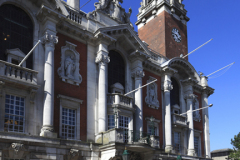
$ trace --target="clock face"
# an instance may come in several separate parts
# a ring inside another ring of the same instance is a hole
[[[172,35],[175,41],[179,43],[181,42],[181,36],[178,29],[174,28],[172,30]]]

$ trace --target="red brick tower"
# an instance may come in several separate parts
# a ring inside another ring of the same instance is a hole
[[[185,55],[188,53],[187,40],[187,23],[189,19],[186,15],[187,11],[184,9],[184,5],[182,4],[182,0],[143,0],[139,9],[138,20],[136,24],[138,28],[139,37],[148,44],[150,48],[165,56],[170,59],[174,57],[178,57],[182,54]]]

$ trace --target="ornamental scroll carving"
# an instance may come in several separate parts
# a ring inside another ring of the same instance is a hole
[[[163,86],[164,91],[169,91],[173,89],[173,85],[172,85],[170,80],[165,80]]]
[[[60,77],[64,82],[79,86],[79,85],[82,81],[82,77],[79,72],[80,71],[79,67],[80,65],[79,60],[80,62],[80,56],[78,52],[76,51],[75,47],[77,47],[78,46],[67,41],[66,42],[66,46],[63,46],[61,49],[61,63],[60,61],[61,67],[58,68],[58,73]]]
[[[159,104],[157,92],[157,84],[155,83],[153,83],[147,86],[147,96],[145,97],[145,101],[150,108],[158,109],[159,108]],[[147,79],[147,83],[149,83],[155,80],[155,78],[151,77],[150,76],[148,81]]]
[[[141,78],[145,76],[145,74],[143,70],[137,70],[132,72],[132,77],[135,78]]]
[[[26,149],[24,144],[18,143],[11,143],[10,147],[8,148],[8,152],[5,152],[5,156],[6,156],[12,159],[22,159],[26,157],[29,153],[27,149]]]
[[[101,65],[105,65],[110,62],[110,57],[106,55],[102,54],[98,54],[95,60],[95,63],[99,63]]]

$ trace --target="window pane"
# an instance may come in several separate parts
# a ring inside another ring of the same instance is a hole
[[[75,139],[75,133],[76,125],[75,127],[76,123],[75,121],[76,119],[75,114],[72,114],[76,112],[75,110],[70,109],[66,108],[62,108],[62,138],[67,139]]]
[[[6,103],[5,108],[5,112],[4,127],[4,131],[15,132],[24,132],[23,128],[24,128],[24,109],[22,109],[23,111],[21,112],[18,110],[20,109],[17,104],[17,100],[22,99],[23,106],[20,108],[24,108],[24,98],[21,98],[17,96],[11,95],[6,95],[5,100]],[[11,109],[8,109],[9,107],[8,103],[11,103],[10,108]],[[8,101],[8,99],[11,99],[11,101]]]

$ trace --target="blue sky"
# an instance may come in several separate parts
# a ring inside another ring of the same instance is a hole
[[[240,0],[233,0],[229,1],[221,0],[184,0],[185,7],[188,12],[187,15],[190,19],[188,23],[188,51],[190,52],[213,37],[213,41],[189,56],[189,60],[198,72],[200,71],[207,75],[233,62],[237,62],[224,74],[217,78],[209,79],[209,86],[215,89],[215,93],[209,97],[209,103],[215,104],[209,109],[210,119],[210,125],[211,151],[213,150],[225,148],[232,148],[230,141],[234,136],[240,132],[240,82],[239,84],[240,77],[239,73],[240,69],[240,23],[240,11],[239,13]],[[122,5],[127,11],[130,6],[133,10],[131,20],[134,25],[137,19],[136,15],[137,15],[141,0],[124,0]],[[94,10],[94,3],[99,0],[92,0],[87,5],[82,8],[83,11],[88,12]],[[81,6],[89,0],[80,0]]]

